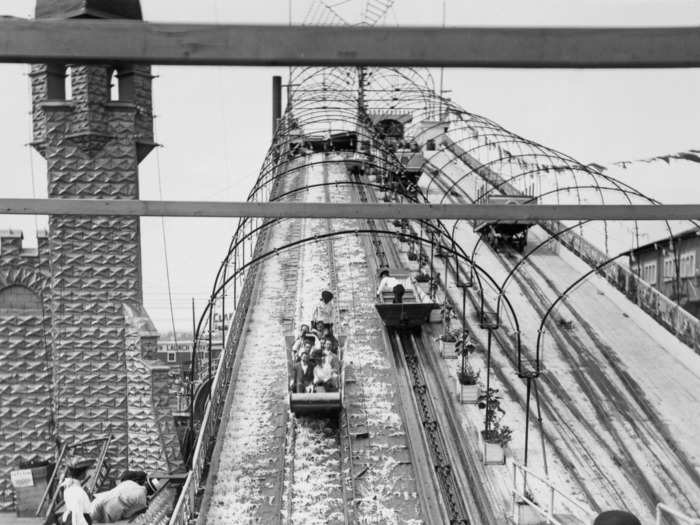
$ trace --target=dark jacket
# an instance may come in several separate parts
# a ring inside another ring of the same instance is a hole
[[[313,371],[314,366],[310,361],[305,372],[303,371],[302,362],[297,362],[294,367],[294,375],[291,388],[293,392],[300,393],[304,393],[307,386],[313,383],[314,376]]]

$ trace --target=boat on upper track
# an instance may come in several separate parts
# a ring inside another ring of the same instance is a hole
[[[531,220],[499,220],[495,221],[477,221],[474,227],[474,231],[480,235],[486,243],[496,249],[505,246],[511,246],[521,253],[523,252],[527,242],[527,235],[529,228],[536,222]],[[489,195],[486,204],[507,204],[518,205],[533,203],[533,198],[529,196]]]
[[[404,328],[420,326],[429,321],[430,312],[441,305],[430,300],[413,279],[407,271],[395,271],[390,273],[391,277],[401,282],[405,290],[401,303],[394,302],[394,293],[390,290],[382,290],[378,294],[375,307],[385,325],[389,327]]]

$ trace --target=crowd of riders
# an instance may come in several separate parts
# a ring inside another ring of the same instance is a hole
[[[301,324],[299,333],[292,346],[292,352],[294,364],[292,376],[290,382],[290,390],[295,393],[312,393],[337,392],[339,388],[340,368],[339,343],[333,332],[335,321],[335,308],[332,292],[326,290],[321,293],[321,299],[314,309],[310,324]]]

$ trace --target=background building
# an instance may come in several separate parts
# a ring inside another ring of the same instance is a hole
[[[628,252],[630,265],[633,272],[641,277],[647,283],[697,317],[700,317],[700,300],[697,263],[700,246],[700,230],[693,228],[672,236],[652,242],[646,244]]]

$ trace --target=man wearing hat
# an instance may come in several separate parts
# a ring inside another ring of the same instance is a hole
[[[130,518],[147,509],[148,505],[148,496],[156,492],[160,485],[157,479],[152,478],[140,471],[126,471],[122,477],[120,483],[108,491],[96,494],[92,504],[91,516],[96,523],[111,523],[121,520]]]

